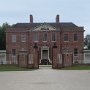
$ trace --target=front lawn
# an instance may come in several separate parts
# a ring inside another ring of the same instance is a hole
[[[61,69],[62,70],[90,70],[90,66],[74,66],[70,67],[66,67]]]
[[[0,71],[29,71],[33,69],[22,68],[15,66],[7,66],[1,65],[0,67]]]

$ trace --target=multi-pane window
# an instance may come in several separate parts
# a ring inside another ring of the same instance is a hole
[[[38,33],[34,33],[33,39],[34,41],[38,41],[39,39]]]
[[[43,36],[43,41],[47,41],[47,33],[44,33]]]
[[[74,41],[77,41],[78,39],[78,38],[77,34],[74,34]]]
[[[52,41],[56,41],[56,33],[54,31],[52,34]]]
[[[15,56],[16,54],[16,49],[12,49],[12,55]]]
[[[78,56],[78,49],[74,48],[74,56]]]
[[[23,34],[21,36],[21,42],[26,42],[26,36],[27,35]]]
[[[68,34],[64,34],[64,41],[68,41]]]
[[[12,42],[16,42],[16,35],[12,35]]]

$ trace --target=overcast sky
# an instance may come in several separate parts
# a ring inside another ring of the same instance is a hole
[[[29,22],[29,15],[32,14],[34,18],[34,22],[55,22],[55,18],[58,13],[60,16],[60,22],[72,22],[79,26],[84,26],[85,31],[85,35],[88,34],[90,34],[90,6],[90,0],[0,0],[0,25],[2,25],[2,23],[8,22],[10,24],[14,24],[18,22]]]

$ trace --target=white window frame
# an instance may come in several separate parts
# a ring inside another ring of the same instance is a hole
[[[79,52],[78,48],[76,48],[75,47],[73,51],[75,57],[77,57]],[[76,49],[77,49],[77,54],[74,53],[75,51],[74,50]]]
[[[36,42],[40,41],[39,40],[39,34],[38,33],[34,33],[33,37],[33,41]]]
[[[43,42],[47,42],[48,40],[48,34],[46,33],[44,33],[42,38]],[[46,38],[45,36],[46,34]],[[46,40],[45,41],[45,39],[46,39]]]
[[[26,34],[22,34],[21,37],[21,42],[26,42]]]
[[[16,35],[12,35],[12,42],[16,42]]]
[[[69,41],[69,34],[67,33],[64,33],[63,36],[63,38],[64,42],[68,42]],[[68,35],[68,40],[66,40],[65,41],[64,36],[66,34]]]
[[[57,37],[56,36],[57,36],[56,33],[57,32],[53,32],[52,31],[51,40],[53,42],[57,42],[56,41]],[[55,40],[55,41],[53,39],[53,33],[55,34]]]

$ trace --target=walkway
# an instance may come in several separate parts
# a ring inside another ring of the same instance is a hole
[[[30,71],[18,71],[4,72],[0,72],[0,90],[90,90],[90,71],[80,71],[74,70],[76,71],[62,70],[55,70],[48,68],[50,69],[45,68],[41,68],[41,69]]]

